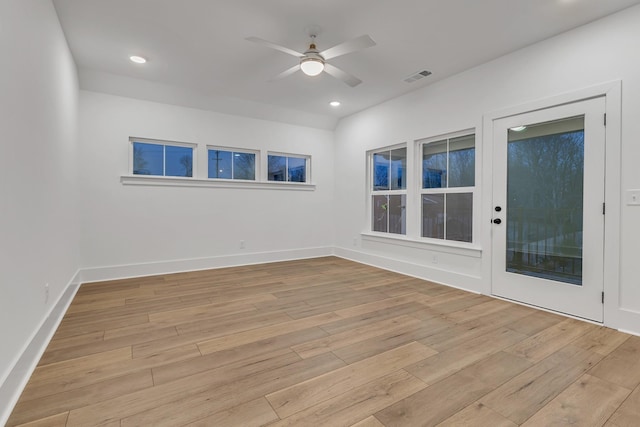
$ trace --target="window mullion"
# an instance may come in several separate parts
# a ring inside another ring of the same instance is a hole
[[[446,186],[446,190],[444,193],[443,203],[444,221],[443,228],[444,236],[444,240],[448,240],[447,227],[448,220],[447,203],[447,196],[449,188],[450,174],[451,174],[450,165],[450,138],[447,138],[446,153],[446,165],[447,171]]]
[[[166,176],[166,145],[163,145],[163,176]]]

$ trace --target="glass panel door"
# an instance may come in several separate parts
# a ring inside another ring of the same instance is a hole
[[[495,120],[493,145],[494,163],[492,229],[492,292],[497,295],[573,315],[598,321],[602,321],[603,257],[604,227],[603,207],[604,195],[604,97],[588,100]]]

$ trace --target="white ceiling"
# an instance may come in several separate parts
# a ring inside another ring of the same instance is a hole
[[[234,112],[265,110],[305,114],[309,117],[327,118],[330,122],[442,79],[526,46],[636,4],[639,0],[53,0],[85,87],[125,94],[133,88],[124,84],[144,80],[213,100],[218,109],[224,109],[224,104],[233,104]],[[316,43],[320,51],[366,33],[376,41],[376,46],[332,60],[334,64],[364,81],[354,89],[325,74],[310,78],[300,72],[280,80],[270,81],[272,77],[297,63],[297,58],[245,40],[248,36],[256,36],[303,52],[309,44],[305,29],[312,25],[321,27]],[[432,71],[434,75],[410,84],[403,82],[404,77],[424,69]],[[134,54],[146,57],[149,62],[142,66],[131,63],[127,58]],[[327,104],[332,100],[341,100],[342,106],[336,109]],[[154,98],[143,94],[131,94],[137,97]]]

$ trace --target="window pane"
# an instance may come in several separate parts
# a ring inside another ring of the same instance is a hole
[[[286,181],[287,176],[286,163],[286,157],[280,156],[268,155],[268,181]]]
[[[406,189],[406,163],[407,151],[405,147],[400,149],[396,149],[391,151],[391,189],[393,190],[402,189]]]
[[[306,158],[288,157],[288,181],[293,182],[306,182]]]
[[[133,144],[133,174],[146,175],[163,175],[163,155],[164,145],[135,142]]]
[[[474,186],[475,180],[475,135],[469,135],[461,137],[449,139],[449,164],[448,187],[469,187]]]
[[[227,179],[232,179],[232,169],[231,167],[232,153],[228,151],[216,150],[208,150],[208,178]]]
[[[405,213],[406,199],[406,195],[389,195],[389,224],[388,229],[389,233],[402,234],[406,234],[406,217]]]
[[[182,147],[165,145],[165,176],[173,176],[192,177],[193,159],[193,149],[188,147]]]
[[[234,170],[233,179],[250,180],[255,180],[255,154],[251,153],[234,153],[233,162]]]
[[[447,139],[426,144],[423,144],[423,169],[422,173],[423,183],[423,188],[445,188],[447,185],[447,161],[446,157],[447,149]]]
[[[422,236],[432,238],[444,239],[444,194],[431,194],[427,195],[422,195]]]
[[[372,212],[372,231],[387,232],[388,228],[388,195],[373,195]]]
[[[446,195],[446,239],[465,242],[472,242],[472,215],[473,197],[472,193],[450,193]]]
[[[390,152],[384,152],[380,153],[375,153],[373,157],[373,190],[389,190],[389,186]]]

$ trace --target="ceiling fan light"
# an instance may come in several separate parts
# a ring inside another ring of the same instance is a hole
[[[133,62],[139,64],[143,64],[147,62],[146,58],[140,56],[134,55],[133,55],[128,58]]]
[[[306,58],[301,61],[300,66],[301,70],[308,76],[315,76],[321,73],[324,69],[324,63],[320,59],[314,58]]]

